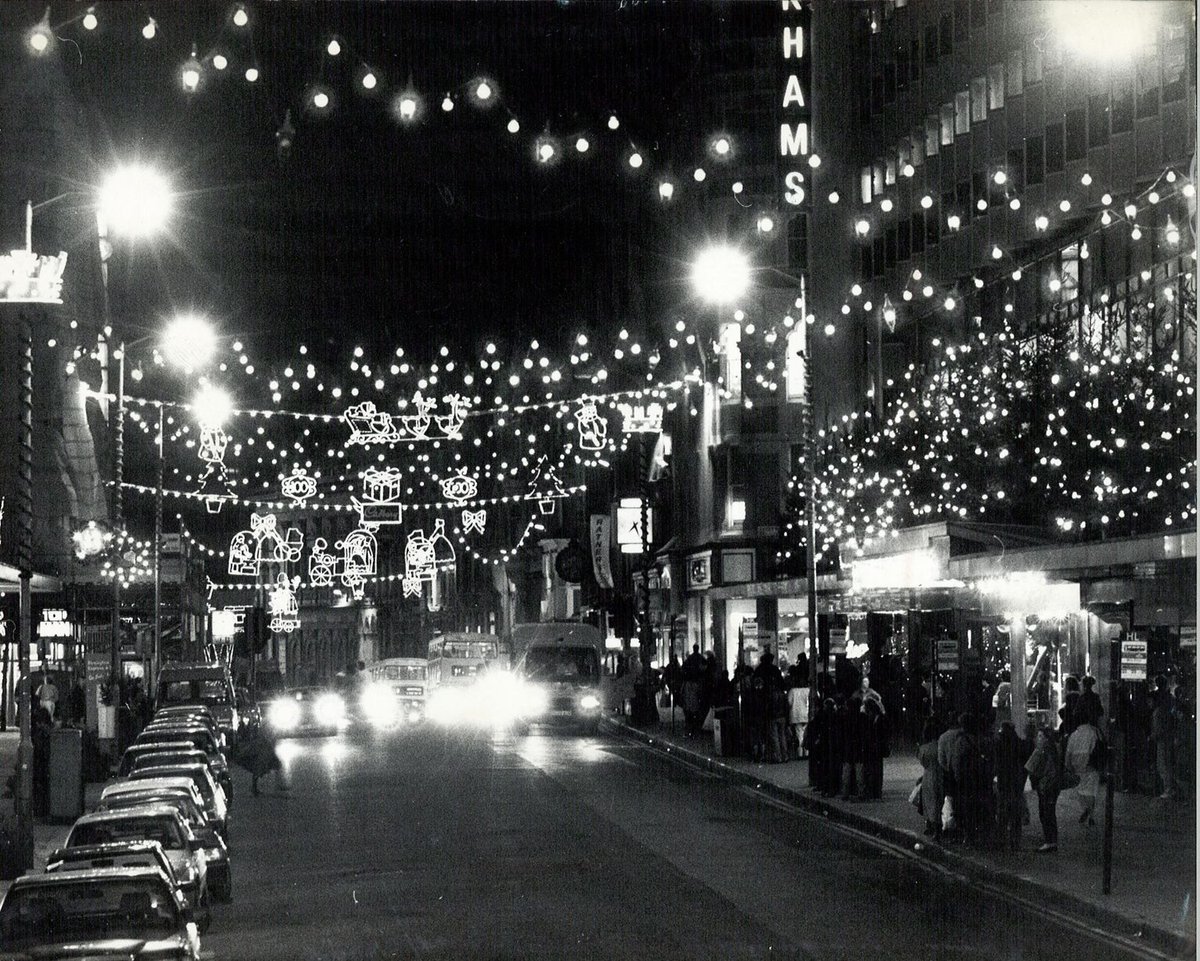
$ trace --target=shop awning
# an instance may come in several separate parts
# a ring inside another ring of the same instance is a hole
[[[59,578],[34,572],[31,578],[31,592],[36,593],[54,593],[63,591],[63,584]],[[19,569],[11,565],[0,563],[0,594],[20,591],[20,574]]]
[[[1001,552],[953,557],[949,559],[949,572],[952,577],[968,580],[1011,573],[1040,571],[1066,577],[1072,572],[1095,574],[1139,565],[1196,557],[1196,531],[1066,545],[1052,545]]]

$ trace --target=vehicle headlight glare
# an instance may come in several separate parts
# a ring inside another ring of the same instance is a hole
[[[293,700],[289,698],[275,701],[268,708],[267,717],[269,724],[273,727],[280,730],[290,730],[298,724],[300,719],[300,709],[298,704]]]
[[[314,713],[318,721],[323,724],[334,724],[339,722],[343,719],[345,712],[345,704],[341,697],[332,693],[327,693],[320,696],[314,706]]]
[[[361,700],[361,707],[364,714],[371,723],[380,726],[390,724],[396,719],[398,706],[394,692],[388,686],[381,684],[373,684],[364,691]]]
[[[580,701],[580,706],[585,710],[594,710],[600,708],[600,700],[595,694],[587,694],[582,697]]]

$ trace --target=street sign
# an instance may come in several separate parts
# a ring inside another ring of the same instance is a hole
[[[937,671],[958,671],[960,667],[959,645],[958,639],[941,639],[937,643]]]
[[[836,655],[846,655],[848,639],[848,629],[831,629],[829,633],[829,652],[831,656]]]
[[[1122,681],[1146,681],[1148,674],[1148,642],[1138,637],[1124,639],[1121,644],[1121,656],[1120,675]]]
[[[180,555],[182,550],[181,535],[178,533],[164,533],[162,536],[162,553],[164,556],[175,555]]]
[[[636,497],[622,498],[617,508],[617,541],[622,554],[640,554],[643,549],[642,514],[642,500]],[[653,523],[652,512],[647,511],[647,529],[645,539],[646,543],[653,543]]]

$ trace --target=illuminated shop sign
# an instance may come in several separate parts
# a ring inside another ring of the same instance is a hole
[[[811,51],[811,30],[812,12],[809,3],[801,0],[782,0],[782,83],[779,140],[783,199],[791,207],[801,207],[809,197],[808,160],[811,155],[811,98],[812,82]]]

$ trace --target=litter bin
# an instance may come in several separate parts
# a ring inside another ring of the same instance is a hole
[[[737,712],[735,707],[729,706],[714,709],[713,734],[714,750],[718,756],[732,756],[736,754],[737,736]]]
[[[49,817],[56,821],[75,821],[84,811],[83,747],[82,730],[72,728],[57,728],[49,732],[49,783],[48,787]]]

